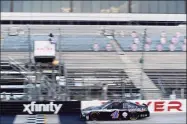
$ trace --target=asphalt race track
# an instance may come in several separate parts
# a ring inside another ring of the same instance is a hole
[[[186,124],[186,113],[166,113],[162,114],[150,114],[152,115],[148,118],[146,118],[134,121],[129,120],[123,121],[86,121],[88,122],[80,121],[79,119],[79,115],[75,114],[76,115],[60,115],[62,116],[56,115],[45,115],[46,120],[45,123],[46,124]],[[1,124],[25,124],[24,121],[24,116],[17,115],[16,117],[12,116],[2,117],[1,115]],[[21,120],[22,123],[17,123],[16,120]],[[38,124],[36,123],[31,123],[34,124]],[[20,119],[17,118],[19,117]]]
[[[56,115],[48,115],[44,114],[46,115],[41,115],[45,117],[44,118],[40,117],[41,118],[32,118],[33,119],[31,120],[29,120],[29,118],[31,119],[31,117],[33,115],[24,115],[8,116],[9,115],[4,116],[0,116],[0,124],[86,124],[86,122],[85,121],[81,121],[79,118],[79,114],[72,114]],[[31,123],[28,123],[29,122]]]
[[[161,114],[156,113],[154,114],[150,114],[152,115],[148,118],[140,119],[141,120],[130,121],[132,120],[124,121],[90,121],[86,123],[88,124],[186,124],[186,113],[175,113],[167,114],[169,113],[165,114],[167,113]]]

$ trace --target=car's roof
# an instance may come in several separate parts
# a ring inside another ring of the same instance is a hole
[[[111,100],[111,102],[127,102],[129,101],[123,100],[119,99],[121,100]]]

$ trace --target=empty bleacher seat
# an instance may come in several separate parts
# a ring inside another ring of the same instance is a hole
[[[131,46],[134,42],[134,39],[130,36],[126,36],[122,37],[120,36],[116,36],[115,38],[120,45],[123,50],[126,51],[132,51]],[[161,44],[160,39],[161,37],[157,35],[149,37],[151,38],[150,51],[157,51],[157,45]],[[163,51],[170,51],[170,48],[169,47],[172,41],[172,37],[174,36],[169,35],[171,36],[167,36],[166,39],[166,43],[161,45],[163,46]],[[176,47],[174,51],[183,51],[181,46],[183,45],[184,41],[184,37],[182,36],[178,38],[178,42],[175,44],[173,45]],[[143,47],[143,37],[140,37],[140,41],[141,42],[137,43],[137,50],[135,51],[142,51]]]
[[[62,51],[93,51],[93,46],[96,42],[99,46],[99,50],[104,51],[106,51],[106,47],[109,42],[109,41],[106,37],[102,36],[92,35],[85,35],[87,36],[81,35],[74,36],[68,35],[63,35],[61,39],[60,46],[58,46],[59,42],[59,36],[55,36],[55,38],[53,39],[57,40],[57,50],[59,49]],[[33,50],[34,42],[35,41],[37,40],[42,41],[48,41],[49,39],[50,38],[46,35],[31,35],[29,40],[28,37],[29,36],[23,36],[23,35],[21,36],[8,36],[4,37],[4,39],[2,47],[2,51],[17,51],[22,52],[29,51],[29,50],[31,46],[31,50]],[[30,39],[30,44],[29,42]]]

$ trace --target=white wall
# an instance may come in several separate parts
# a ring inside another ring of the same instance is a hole
[[[86,13],[16,13],[18,12],[11,13],[5,12],[1,12],[1,20],[78,20],[97,21],[137,21],[135,20],[142,21],[186,21],[186,15],[184,14],[128,14],[130,13],[123,14],[117,13],[119,14],[109,13],[110,14],[104,13],[92,13],[94,14]]]

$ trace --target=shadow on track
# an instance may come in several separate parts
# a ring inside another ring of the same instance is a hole
[[[2,115],[4,116],[0,115],[0,124],[13,124],[13,122],[15,118],[15,116],[14,115],[10,116],[12,115],[8,116],[9,115],[6,116]]]

